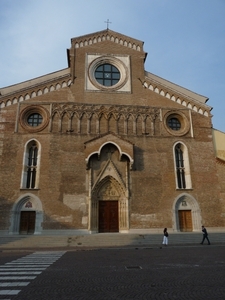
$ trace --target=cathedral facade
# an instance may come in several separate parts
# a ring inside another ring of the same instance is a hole
[[[12,234],[40,234],[46,231],[69,230],[83,230],[91,233],[112,232],[126,233],[137,230],[155,230],[167,227],[175,232],[200,231],[202,223],[214,230],[225,227],[225,165],[223,160],[216,157],[213,136],[211,107],[206,104],[207,98],[159,77],[145,70],[144,65],[147,55],[143,48],[143,42],[108,29],[99,32],[71,39],[71,48],[67,50],[68,68],[1,89],[0,104],[0,177],[1,181],[0,196],[0,230]]]

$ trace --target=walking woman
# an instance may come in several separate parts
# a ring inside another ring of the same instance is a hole
[[[168,235],[169,237],[167,230],[167,228],[164,228],[163,233],[164,234],[163,239],[163,243],[162,244],[166,246],[168,245]]]

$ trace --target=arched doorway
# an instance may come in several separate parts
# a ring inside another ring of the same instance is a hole
[[[42,231],[43,213],[41,201],[40,202],[39,198],[31,194],[27,194],[22,196],[21,196],[14,205],[11,214],[11,225],[9,229],[9,233],[12,234],[40,234]]]
[[[201,229],[201,218],[199,206],[195,198],[188,194],[184,193],[177,197],[174,202],[173,209],[173,226],[175,231],[188,232],[196,231],[200,231]]]

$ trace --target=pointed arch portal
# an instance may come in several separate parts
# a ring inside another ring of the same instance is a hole
[[[109,133],[88,141],[85,144],[86,163],[88,171],[89,201],[89,232],[128,232],[129,228],[129,206],[130,174],[134,160],[133,157],[133,144],[112,133]]]

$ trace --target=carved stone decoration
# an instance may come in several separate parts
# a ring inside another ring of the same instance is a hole
[[[25,204],[25,208],[32,208],[32,203],[33,202],[29,201]]]
[[[82,126],[85,130],[82,134],[95,134],[113,132],[120,135],[130,135],[128,134],[137,135],[154,135],[155,131],[155,121],[160,119],[160,109],[156,107],[116,105],[112,106],[87,104],[83,105],[78,104],[53,103],[52,108],[51,117],[52,121],[54,117],[57,114],[61,123],[65,122],[72,125],[66,130],[62,130],[63,126],[59,123],[59,131],[64,132],[73,132],[77,134],[81,134],[80,128]],[[132,130],[130,131],[128,122],[132,122]],[[95,119],[95,126],[89,126]],[[141,122],[141,128],[137,122],[138,118]],[[68,121],[63,118],[64,115],[68,120]],[[151,126],[148,125],[150,120]],[[120,123],[122,119],[124,123]],[[75,124],[79,124],[76,127]],[[107,124],[105,129],[105,124]],[[137,130],[138,125],[139,129]]]

